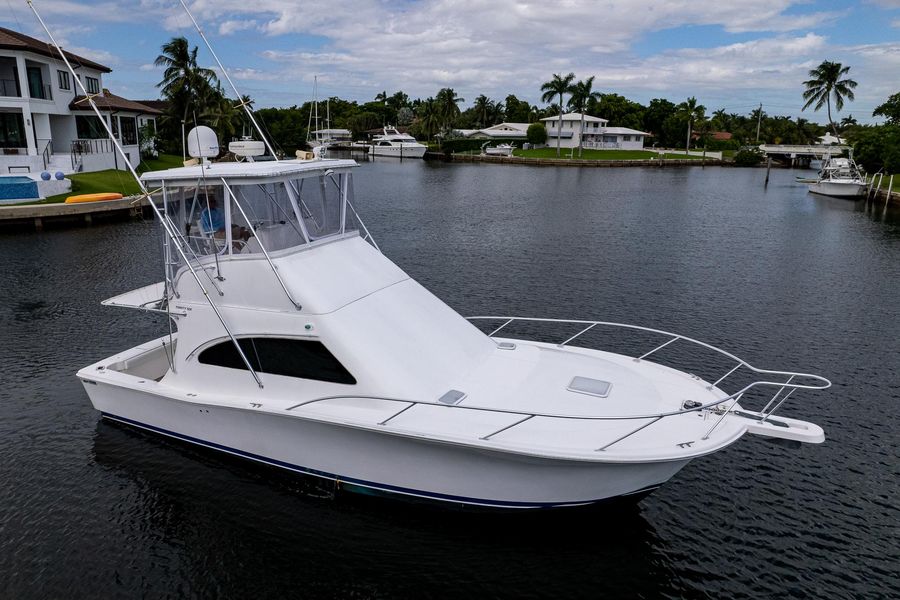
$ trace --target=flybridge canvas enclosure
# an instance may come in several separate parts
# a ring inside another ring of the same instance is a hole
[[[169,277],[174,279],[175,272],[184,265],[179,253],[170,245],[179,244],[189,259],[204,262],[224,258],[262,258],[334,236],[356,231],[358,227],[354,212],[347,207],[353,196],[352,173],[346,168],[321,168],[257,177],[245,170],[238,174],[222,169],[197,169],[193,177],[187,177],[182,169],[145,175],[145,180],[157,189],[152,198],[178,235],[176,239],[167,239],[166,250]]]

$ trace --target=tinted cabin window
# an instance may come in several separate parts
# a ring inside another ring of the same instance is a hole
[[[257,372],[314,380],[345,384],[356,384],[356,380],[332,354],[319,341],[272,338],[243,338],[238,340],[241,348],[252,366]],[[247,369],[232,341],[228,340],[201,351],[198,359],[200,363],[236,369]]]

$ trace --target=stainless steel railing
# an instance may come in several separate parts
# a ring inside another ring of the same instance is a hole
[[[714,382],[707,385],[707,389],[713,390],[743,368],[764,377],[786,377],[784,381],[757,380],[745,385],[737,391],[710,402],[687,406],[671,411],[649,414],[603,416],[548,413],[489,407],[470,406],[429,401],[362,395],[342,395],[317,398],[298,403],[286,409],[290,411],[310,404],[339,399],[365,399],[395,402],[405,404],[378,424],[383,426],[407,410],[420,405],[434,406],[454,410],[476,411],[517,415],[519,419],[479,438],[484,441],[537,417],[559,419],[591,421],[623,421],[634,420],[647,421],[596,448],[598,452],[603,451],[663,419],[692,412],[709,411],[718,417],[701,439],[706,440],[746,393],[755,388],[775,388],[774,394],[759,414],[762,421],[767,420],[797,390],[824,390],[831,386],[831,381],[818,375],[795,372],[760,369],[726,351],[709,344],[679,334],[640,326],[611,322],[513,317],[478,316],[468,317],[470,321],[503,322],[488,335],[493,338],[498,332],[516,322],[584,325],[580,331],[555,345],[560,348],[564,347],[596,327],[611,327],[645,332],[669,337],[666,341],[632,359],[637,362],[644,360],[666,347],[679,342],[691,344],[713,351],[735,362],[733,367]]]

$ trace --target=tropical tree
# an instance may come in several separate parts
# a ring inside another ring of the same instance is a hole
[[[435,95],[435,100],[442,123],[444,131],[448,133],[452,130],[453,124],[455,120],[461,113],[458,103],[465,102],[465,99],[458,96],[452,88],[443,88]]]
[[[575,78],[575,74],[571,72],[565,76],[558,74],[554,74],[552,79],[541,86],[542,96],[542,101],[549,104],[557,95],[559,98],[559,118],[557,132],[557,157],[560,157],[560,137],[562,126],[562,120],[564,101],[564,94],[570,93],[572,83]]]
[[[475,99],[473,107],[475,114],[477,127],[480,129],[486,126],[492,109],[492,101],[482,93]]]
[[[882,116],[886,118],[888,124],[900,124],[900,93],[895,93],[889,97],[887,101],[875,108],[873,112],[873,116]]]
[[[420,103],[417,110],[417,124],[420,131],[426,135],[429,140],[440,128],[442,124],[442,116],[437,101],[433,98],[428,98]]]
[[[585,112],[589,103],[593,100],[599,99],[601,95],[599,91],[594,91],[592,88],[595,77],[591,76],[585,80],[579,81],[571,86],[568,106],[581,114],[580,132],[579,139],[579,158],[582,158],[583,148],[584,122]]]
[[[205,107],[199,101],[210,99],[213,86],[219,82],[213,70],[200,67],[197,62],[198,49],[196,45],[191,51],[186,37],[175,37],[161,47],[161,53],[154,61],[155,66],[164,67],[163,78],[157,85],[170,104],[173,116],[180,116],[183,123],[187,121],[191,107],[201,113]]]
[[[698,104],[695,97],[690,97],[684,102],[683,102],[676,107],[676,115],[683,120],[687,121],[686,153],[690,148],[690,143],[692,135],[692,130],[694,123],[705,120],[705,106]]]
[[[374,102],[386,103],[388,99],[388,95],[387,95],[386,91],[382,91],[374,97]]]
[[[854,100],[853,89],[857,87],[857,82],[848,78],[843,78],[848,74],[850,67],[844,67],[840,62],[823,61],[818,67],[809,71],[808,75],[810,79],[804,82],[806,88],[802,95],[806,101],[802,110],[814,105],[814,110],[819,110],[824,104],[827,108],[827,116],[833,132],[837,137],[838,132],[831,114],[831,98],[834,97],[835,108],[839,111],[843,108],[845,98],[850,101]]]

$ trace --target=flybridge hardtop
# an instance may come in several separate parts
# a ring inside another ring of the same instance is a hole
[[[173,168],[160,171],[145,172],[141,176],[141,180],[149,184],[180,181],[199,182],[212,178],[262,178],[272,180],[315,171],[318,172],[329,169],[352,168],[358,166],[354,160],[328,159],[308,161],[220,162]]]

